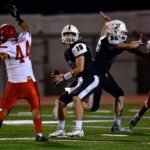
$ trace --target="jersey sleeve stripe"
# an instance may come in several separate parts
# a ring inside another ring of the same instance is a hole
[[[6,46],[0,46],[0,48],[9,48]]]

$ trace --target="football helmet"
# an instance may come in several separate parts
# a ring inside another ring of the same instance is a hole
[[[73,25],[67,25],[62,29],[61,36],[62,43],[67,44],[71,44],[78,40],[79,38],[79,32],[77,28]],[[70,35],[66,33],[68,33],[73,33]]]
[[[107,25],[108,25],[108,32],[113,34],[117,34],[124,42],[127,38],[127,37],[126,33],[128,32],[126,26],[124,22],[120,20],[114,20],[110,21]]]
[[[10,24],[4,24],[0,26],[0,40],[4,42],[11,38],[16,38],[17,36],[16,30],[14,26]]]

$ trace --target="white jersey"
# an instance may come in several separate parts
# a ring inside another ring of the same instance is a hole
[[[9,55],[9,58],[7,59],[5,59],[6,69],[7,69],[8,81],[12,82],[13,83],[27,82],[27,78],[28,76],[32,77],[33,81],[35,81],[35,79],[32,68],[31,59],[30,49],[31,47],[31,34],[27,32],[23,32],[18,36],[18,40],[11,39],[7,41],[1,45],[0,46],[0,53],[5,53]]]

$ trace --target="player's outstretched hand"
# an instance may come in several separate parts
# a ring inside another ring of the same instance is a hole
[[[142,46],[142,44],[147,44],[147,43],[149,40],[149,38],[144,35],[141,34],[139,41],[139,42]]]
[[[20,18],[20,14],[17,9],[15,5],[11,4],[7,4],[5,7],[8,12],[12,17],[16,18]]]

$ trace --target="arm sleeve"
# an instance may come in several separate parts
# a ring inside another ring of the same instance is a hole
[[[83,54],[87,52],[87,48],[85,44],[83,43],[79,43],[77,44],[72,48],[72,52],[75,57],[78,57],[82,55],[85,55]]]
[[[99,52],[101,47],[101,41],[107,36],[103,36],[99,38],[96,48],[96,52]]]
[[[5,43],[1,45],[0,46],[0,53],[5,53],[9,55],[10,55],[10,54],[9,50],[10,52],[9,45],[8,47]]]

